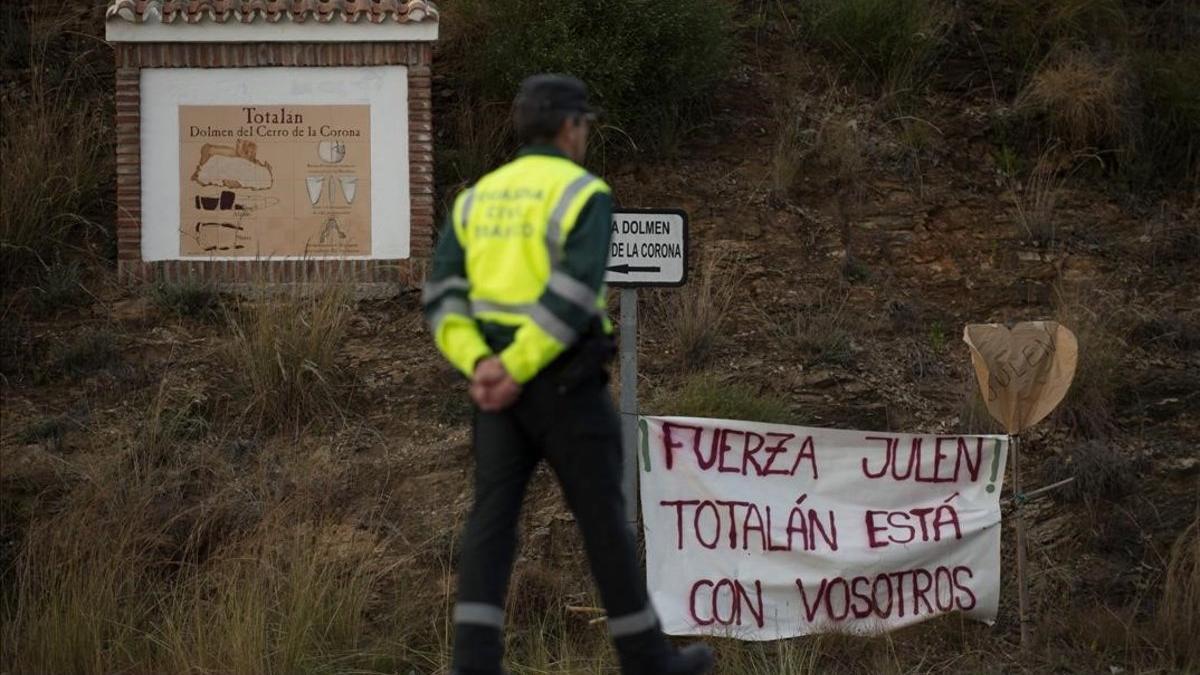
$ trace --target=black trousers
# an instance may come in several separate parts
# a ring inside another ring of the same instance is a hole
[[[632,652],[649,655],[667,648],[640,576],[633,533],[625,521],[620,482],[622,462],[619,420],[607,390],[607,372],[597,366],[580,381],[565,382],[552,370],[539,375],[527,384],[515,405],[496,414],[476,411],[474,422],[475,502],[463,537],[459,569],[459,595],[454,614],[455,626],[454,666],[462,672],[498,672],[503,654],[503,612],[516,546],[519,514],[528,481],[540,461],[545,459],[554,471],[582,533],[590,566],[609,617],[609,629],[624,660]]]

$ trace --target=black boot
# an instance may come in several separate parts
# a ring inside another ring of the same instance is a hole
[[[662,675],[702,675],[711,671],[715,663],[715,656],[712,648],[705,644],[697,643],[686,646],[670,655],[660,666]]]
[[[711,671],[715,663],[714,651],[706,644],[696,643],[684,647],[680,649],[668,648],[652,656],[639,658],[632,655],[621,655],[622,675],[703,675]]]

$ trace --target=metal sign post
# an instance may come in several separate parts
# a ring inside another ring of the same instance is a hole
[[[676,209],[638,209],[617,211],[613,214],[611,243],[605,280],[608,285],[621,288],[620,303],[621,332],[619,345],[620,383],[620,409],[622,428],[623,462],[622,490],[625,500],[627,522],[634,528],[637,522],[638,432],[637,365],[637,286],[680,286],[686,281],[687,259],[687,213]]]
[[[638,436],[637,357],[637,325],[638,313],[636,288],[622,288],[620,292],[620,336],[619,353],[620,395],[619,407],[621,418],[623,457],[622,491],[625,499],[626,521],[632,525],[636,525],[638,512],[636,494],[638,467],[636,452]]]

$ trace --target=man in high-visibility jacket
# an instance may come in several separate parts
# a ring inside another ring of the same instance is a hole
[[[475,501],[463,538],[459,568],[459,597],[452,616],[455,627],[454,672],[464,675],[502,673],[504,606],[517,540],[517,522],[527,482],[542,458],[552,467],[581,529],[589,562],[608,615],[607,626],[617,650],[623,673],[640,675],[701,674],[713,667],[713,652],[702,644],[676,651],[665,639],[640,577],[634,540],[622,514],[620,427],[608,393],[606,364],[614,353],[603,285],[611,228],[611,188],[582,168],[593,109],[588,105],[586,87],[577,79],[559,75],[537,75],[523,82],[512,109],[515,131],[524,146],[516,159],[487,175],[458,196],[439,241],[422,302],[436,344],[451,364],[470,380],[469,392],[476,406],[474,421]]]

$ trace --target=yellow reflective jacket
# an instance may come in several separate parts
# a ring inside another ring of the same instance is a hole
[[[457,369],[470,377],[478,360],[496,352],[516,382],[526,383],[593,327],[612,331],[605,312],[604,271],[611,234],[612,194],[607,184],[550,147],[529,147],[518,158],[487,175],[459,195],[440,238],[422,298],[424,310],[438,348]]]

